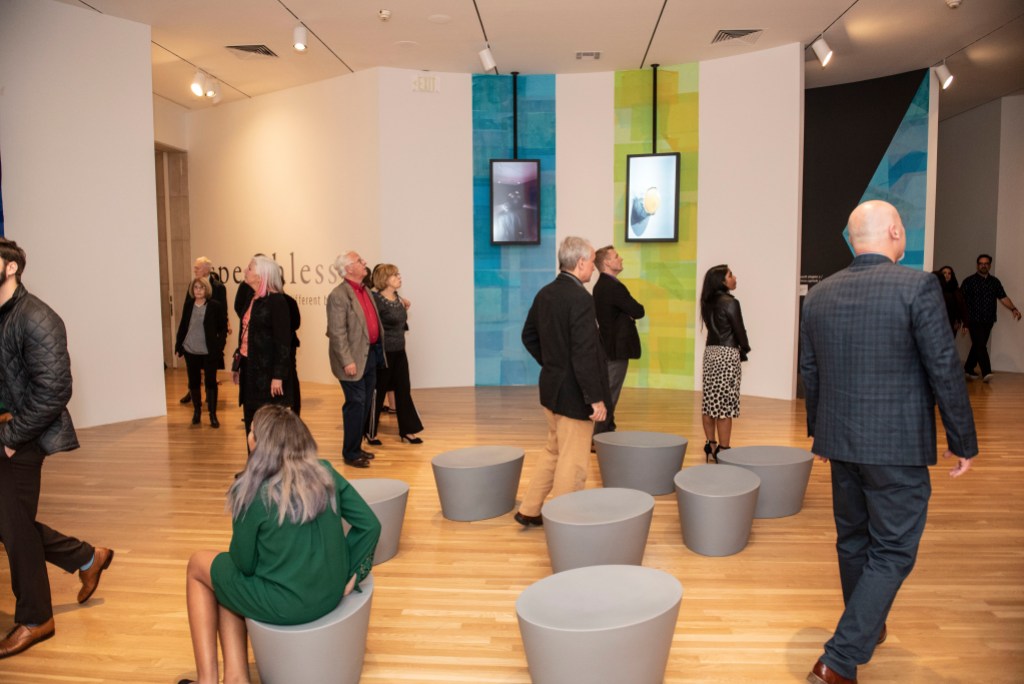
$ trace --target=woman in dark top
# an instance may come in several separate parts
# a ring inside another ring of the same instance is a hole
[[[200,388],[201,374],[205,376],[206,393],[211,427],[220,428],[216,412],[218,390],[216,372],[223,355],[227,332],[226,315],[223,304],[212,297],[212,288],[208,279],[202,277],[193,279],[190,285],[190,296],[185,300],[177,332],[175,348],[176,355],[185,359],[190,397],[194,408],[192,425],[200,424],[201,413],[201,395]]]
[[[250,431],[253,417],[257,409],[266,404],[275,403],[290,406],[293,400],[293,384],[291,352],[292,337],[291,318],[288,305],[282,293],[281,269],[274,260],[266,256],[258,255],[251,260],[245,272],[245,282],[255,293],[242,317],[239,334],[240,363],[238,371],[233,373],[233,381],[239,385],[239,403],[242,407],[246,433]]]
[[[316,444],[304,423],[287,407],[269,405],[257,411],[248,440],[252,455],[244,471],[229,489],[227,505],[231,513],[233,533],[228,552],[198,551],[190,558],[187,571],[187,606],[198,679],[202,682],[218,682],[217,635],[224,655],[224,682],[249,681],[245,617],[272,624],[287,625],[308,623],[332,611],[371,571],[374,552],[381,531],[379,520],[355,489],[325,460],[318,460]],[[346,537],[342,524],[342,518],[352,526]]]
[[[368,443],[381,444],[376,435],[386,393],[393,390],[400,439],[411,444],[421,444],[423,440],[415,435],[424,429],[412,398],[408,359],[405,349],[405,333],[408,329],[407,320],[408,302],[399,296],[397,290],[403,282],[397,267],[391,264],[379,264],[373,271],[374,295],[381,324],[384,330],[385,351],[385,364],[377,368],[374,408],[367,433]]]
[[[702,421],[707,441],[704,448],[707,462],[716,461],[718,452],[730,448],[732,419],[739,416],[741,369],[741,362],[746,360],[750,349],[739,303],[730,293],[736,286],[736,278],[726,264],[712,267],[705,275],[700,301],[702,322],[708,331],[703,364]]]
[[[966,332],[968,325],[968,311],[963,294],[960,289],[955,273],[951,267],[947,265],[934,272],[940,282],[948,316],[954,337],[959,330]]]

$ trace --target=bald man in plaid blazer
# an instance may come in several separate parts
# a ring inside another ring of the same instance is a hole
[[[833,502],[840,573],[845,609],[833,636],[807,679],[814,684],[845,684],[856,681],[857,666],[869,661],[876,645],[885,639],[885,619],[902,583],[913,568],[924,528],[931,489],[928,466],[936,463],[936,427],[933,407],[938,404],[947,438],[946,456],[958,459],[950,475],[955,478],[967,472],[978,449],[973,417],[959,360],[952,338],[938,281],[929,273],[898,266],[906,245],[905,231],[896,209],[886,202],[868,201],[853,211],[849,223],[850,238],[856,257],[850,266],[813,287],[804,301],[800,334],[800,370],[806,389],[808,432],[814,439],[812,452],[831,465]]]

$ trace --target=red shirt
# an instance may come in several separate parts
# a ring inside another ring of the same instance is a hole
[[[367,325],[367,330],[370,344],[376,344],[379,339],[379,324],[376,310],[371,300],[371,295],[362,284],[358,283],[346,278],[346,282],[352,287],[363,310]]]

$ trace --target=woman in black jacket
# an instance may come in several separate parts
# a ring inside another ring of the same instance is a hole
[[[707,461],[717,460],[718,451],[730,448],[732,419],[739,416],[741,365],[750,351],[739,303],[730,293],[736,286],[736,278],[726,264],[710,268],[705,276],[700,301],[702,322],[708,331],[703,364],[702,421],[707,441],[704,448]]]
[[[201,413],[201,393],[200,389],[201,373],[205,378],[206,393],[211,427],[220,428],[216,412],[218,389],[216,375],[218,363],[222,358],[227,334],[227,319],[223,304],[212,298],[212,287],[208,279],[201,277],[193,279],[190,285],[190,296],[186,298],[178,326],[175,349],[176,354],[185,359],[190,397],[194,408],[192,425],[200,424]]]
[[[294,392],[291,353],[292,329],[288,305],[282,292],[283,286],[280,267],[271,257],[257,255],[251,260],[245,272],[245,282],[255,292],[242,317],[239,334],[238,369],[233,374],[233,381],[239,385],[239,403],[243,408],[243,416],[247,436],[250,431],[253,417],[257,409],[266,404],[273,403],[291,406]]]

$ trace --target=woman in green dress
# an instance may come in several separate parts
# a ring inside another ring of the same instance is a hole
[[[370,572],[381,525],[364,500],[327,461],[317,459],[317,445],[305,424],[287,407],[267,404],[256,412],[249,437],[251,456],[245,470],[228,491],[227,506],[233,517],[233,534],[228,553],[201,550],[190,557],[187,573],[187,606],[199,683],[218,683],[217,635],[224,653],[224,683],[249,682],[245,617],[272,624],[288,625],[310,622],[332,611]],[[343,534],[342,517],[352,526],[348,535]]]

